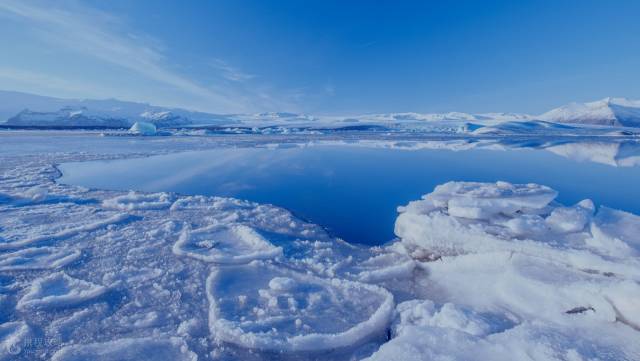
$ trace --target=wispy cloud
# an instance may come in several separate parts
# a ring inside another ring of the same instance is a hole
[[[35,32],[39,38],[56,47],[63,47],[90,57],[125,68],[151,80],[170,86],[197,99],[194,103],[207,104],[209,110],[213,108],[219,111],[228,112],[246,111],[247,104],[238,98],[234,92],[227,93],[223,87],[205,86],[171,69],[158,41],[152,41],[145,35],[133,35],[122,21],[113,15],[96,10],[74,2],[66,3],[64,8],[54,6],[50,3],[39,3],[14,0],[2,0],[0,4],[0,12],[27,22],[28,28]],[[217,64],[227,80],[244,81],[250,79],[252,75],[241,72],[221,61]],[[60,84],[68,89],[71,84]]]
[[[230,65],[226,62],[220,59],[212,59],[210,64],[213,68],[219,72],[222,77],[228,80],[236,82],[242,82],[250,80],[256,77],[255,75],[244,72],[237,68]]]

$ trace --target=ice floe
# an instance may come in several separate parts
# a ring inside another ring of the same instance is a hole
[[[377,333],[383,333],[389,321],[394,303],[392,294],[380,287],[338,279],[325,279],[291,270],[286,267],[259,262],[254,262],[248,265],[215,269],[207,280],[207,293],[210,303],[209,324],[212,334],[219,340],[250,348],[280,351],[314,351],[353,346]]]
[[[282,254],[282,248],[274,246],[251,227],[239,224],[215,225],[194,230],[186,227],[173,247],[173,251],[176,255],[192,257],[202,261],[223,264],[230,264],[247,263],[253,260],[273,258]]]
[[[35,280],[28,292],[18,301],[17,308],[22,310],[35,309],[44,309],[60,307],[68,307],[75,306],[84,302],[92,300],[104,294],[108,289],[104,286],[68,276],[63,272],[57,272],[43,278]]]

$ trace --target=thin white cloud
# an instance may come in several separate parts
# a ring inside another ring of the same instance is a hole
[[[250,80],[256,77],[255,75],[244,72],[237,68],[230,65],[226,62],[220,59],[213,59],[210,64],[213,68],[220,72],[220,75],[224,78],[231,81],[238,82],[242,82]]]
[[[164,55],[154,43],[143,36],[135,36],[119,29],[125,26],[116,17],[75,3],[68,3],[65,9],[57,8],[49,3],[39,4],[15,0],[2,0],[0,4],[0,11],[27,22],[30,29],[36,32],[40,38],[55,46],[60,46],[130,70],[151,80],[171,86],[198,99],[195,103],[207,104],[207,108],[225,112],[246,111],[246,103],[238,101],[237,97],[225,93],[223,89],[213,89],[202,85],[174,71],[168,66]],[[247,74],[230,72],[231,76],[241,77]],[[70,84],[60,84],[69,89]]]

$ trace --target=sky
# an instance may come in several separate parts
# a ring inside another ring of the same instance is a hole
[[[219,113],[283,111],[317,114],[347,114],[401,112],[512,112],[538,114],[571,101],[589,101],[611,96],[640,99],[640,41],[640,1],[561,1],[412,1],[254,0],[192,1],[114,0],[56,1],[0,0],[0,89],[69,98],[114,98]]]

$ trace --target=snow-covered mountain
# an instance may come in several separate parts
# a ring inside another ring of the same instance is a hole
[[[539,118],[543,120],[560,123],[569,123],[613,126],[640,127],[640,101],[636,101],[623,98],[606,98],[598,101],[583,103],[571,103],[542,114]]]
[[[5,122],[10,125],[39,126],[94,126],[129,127],[136,122],[141,121],[152,123],[159,127],[165,127],[182,126],[192,124],[215,124],[219,122],[229,123],[229,119],[224,116],[175,108],[168,108],[141,103],[116,100],[115,99],[95,100],[60,99],[16,92],[0,91],[0,123]]]
[[[371,126],[408,130],[468,132],[478,130],[482,134],[546,132],[550,130],[563,133],[571,130],[556,123],[625,127],[640,127],[640,102],[621,98],[609,98],[589,103],[572,103],[552,110],[539,116],[514,113],[489,113],[475,114],[459,112],[437,113],[416,113],[412,112],[369,114],[343,116],[333,115],[312,115],[282,112],[274,112],[247,114],[213,114],[112,99],[92,100],[60,99],[16,92],[0,91],[0,123],[27,126],[95,126],[128,127],[137,122],[149,122],[160,128],[202,125],[209,126],[257,128],[275,127],[288,128],[355,128]]]

